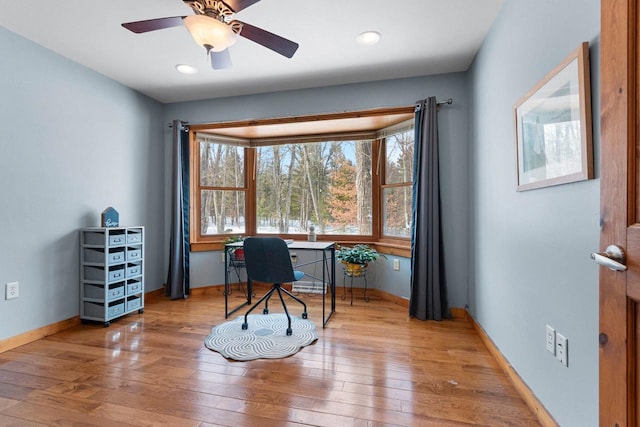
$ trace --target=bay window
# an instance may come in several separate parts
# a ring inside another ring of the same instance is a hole
[[[408,247],[411,224],[411,183],[413,175],[413,131],[408,124],[413,116],[413,106],[369,112],[336,114],[306,118],[277,119],[191,126],[192,201],[191,224],[192,250],[215,250],[231,235],[278,235],[284,238],[303,239],[312,224],[319,239],[327,239],[348,244],[356,242],[376,243],[387,238],[400,248]]]

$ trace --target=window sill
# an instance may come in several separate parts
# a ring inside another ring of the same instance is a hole
[[[411,250],[408,242],[406,245],[394,243],[372,242],[366,242],[376,248],[379,252],[383,254],[400,256],[410,258]],[[193,242],[190,246],[192,252],[220,251],[224,249],[225,244],[223,240],[216,242]],[[342,242],[336,241],[337,244],[351,245],[356,243],[350,242]]]

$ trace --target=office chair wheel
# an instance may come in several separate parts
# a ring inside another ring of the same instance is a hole
[[[263,310],[263,314],[269,314],[269,312],[268,308],[264,308]]]
[[[292,328],[287,328],[286,333],[287,336],[291,336],[292,334]]]
[[[301,317],[303,318],[301,319],[307,319],[308,317],[306,312],[303,312]]]
[[[247,330],[248,328],[248,323],[243,323],[242,326],[242,330]]]

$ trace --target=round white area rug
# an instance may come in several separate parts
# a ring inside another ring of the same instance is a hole
[[[240,316],[233,320],[225,322],[214,327],[211,334],[205,340],[205,346],[210,349],[219,353],[226,358],[241,361],[255,360],[261,358],[282,358],[295,354],[303,347],[314,343],[317,339],[314,322],[291,315],[292,326],[292,335],[286,336],[287,320],[285,313],[277,313],[273,314],[249,314],[248,319],[248,330],[242,330],[242,324],[245,316]]]

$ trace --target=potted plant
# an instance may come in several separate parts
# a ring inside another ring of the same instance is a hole
[[[244,251],[243,247],[234,247],[229,250],[229,255],[233,261],[240,261],[244,260]],[[244,237],[239,235],[237,236],[230,236],[224,241],[225,245],[231,243],[242,242],[244,239]]]
[[[360,276],[370,262],[374,262],[381,256],[385,257],[383,254],[379,254],[375,249],[365,244],[358,244],[352,247],[340,247],[336,253],[336,258],[344,264],[348,275]]]

